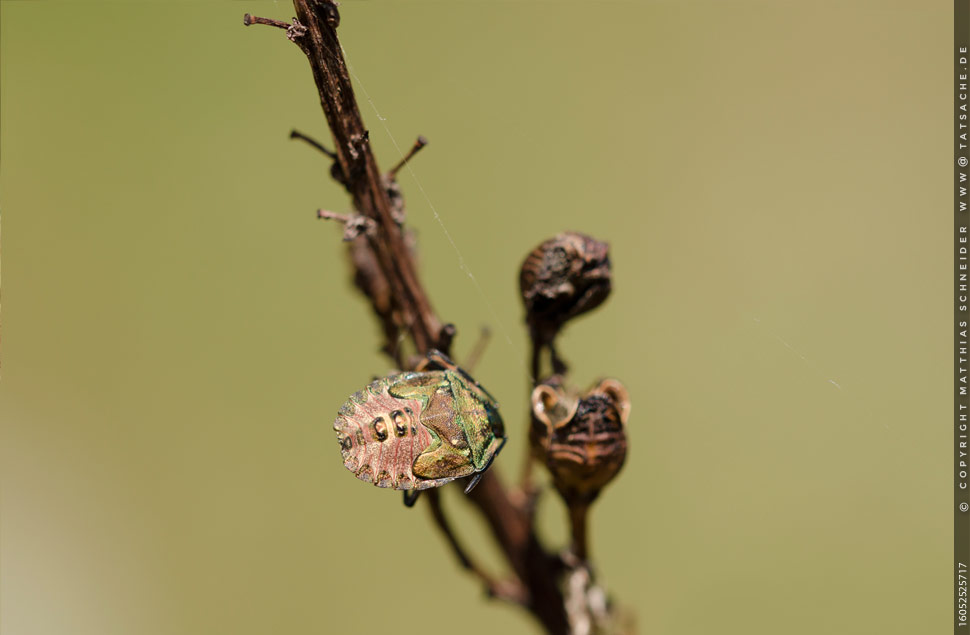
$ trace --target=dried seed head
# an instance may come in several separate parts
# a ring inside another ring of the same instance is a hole
[[[535,388],[532,395],[533,418],[532,441],[534,453],[549,469],[556,487],[568,504],[588,504],[598,496],[602,488],[618,473],[624,462],[627,450],[626,424],[629,416],[630,404],[627,392],[619,381],[612,379],[602,380],[579,399],[571,396],[554,377]]]
[[[564,232],[542,243],[532,251],[522,264],[520,272],[520,290],[526,309],[526,320],[533,331],[533,337],[538,337],[542,343],[549,343],[565,322],[600,305],[608,297],[611,287],[611,272],[607,244],[586,235],[574,232]]]
[[[531,396],[532,418],[529,436],[532,453],[539,462],[545,464],[547,455],[547,448],[553,432],[567,423],[573,418],[579,405],[579,394],[564,387],[562,377],[554,374],[535,387]]]

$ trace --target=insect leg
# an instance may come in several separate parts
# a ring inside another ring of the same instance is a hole
[[[485,472],[490,466],[492,462],[504,446],[507,440],[503,438],[488,462],[482,469],[471,477],[469,482],[464,491],[465,495],[471,492],[481,479]]]
[[[421,362],[416,369],[419,373],[426,370],[433,366],[443,370],[460,371],[459,367],[446,355],[437,349],[430,349],[426,356]]]
[[[472,476],[469,482],[464,491],[465,494],[469,494],[471,492],[481,479],[484,473],[485,472],[479,472]]]
[[[403,494],[404,505],[409,508],[413,507],[420,494],[420,490],[413,490],[409,491],[404,491]]]

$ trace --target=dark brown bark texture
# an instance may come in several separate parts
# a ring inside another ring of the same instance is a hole
[[[429,512],[462,566],[481,581],[489,596],[523,606],[552,635],[632,632],[632,624],[608,603],[594,580],[587,547],[587,512],[600,489],[620,469],[626,452],[625,424],[630,405],[624,390],[591,392],[581,399],[564,388],[565,365],[555,352],[553,340],[568,319],[601,304],[611,288],[607,244],[569,231],[541,244],[524,262],[521,284],[533,346],[533,408],[528,418],[533,453],[520,487],[507,487],[494,467],[486,471],[466,499],[479,511],[505,556],[509,572],[505,578],[496,578],[467,554],[446,515],[437,490],[425,491]],[[346,189],[359,216],[343,216],[321,210],[318,216],[343,222],[356,286],[368,299],[384,333],[383,351],[402,369],[413,368],[417,359],[436,348],[448,354],[456,329],[438,318],[419,278],[404,219],[404,201],[394,176],[403,162],[385,175],[379,171],[358,107],[337,34],[340,18],[336,3],[329,0],[294,0],[296,16],[291,23],[246,15],[243,22],[278,27],[306,54],[334,143],[332,152],[296,131],[290,136],[310,142],[333,159],[330,175]],[[543,547],[536,534],[533,519],[538,490],[531,479],[532,457],[548,465],[566,505],[573,534],[572,548],[560,554]],[[553,378],[539,383],[540,356],[546,350],[551,355]],[[405,355],[402,345],[408,339],[413,346],[412,356]],[[420,137],[408,158],[426,142]],[[609,425],[590,419],[598,415]]]

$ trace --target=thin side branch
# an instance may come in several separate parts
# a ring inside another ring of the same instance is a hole
[[[419,136],[415,143],[406,155],[402,158],[400,162],[389,171],[390,178],[396,178],[396,175],[399,170],[404,167],[417,152],[427,145],[427,141],[424,136]]]
[[[295,139],[302,140],[330,158],[336,160],[338,156],[334,152],[328,149],[319,142],[312,138],[303,134],[296,130],[292,130],[290,134],[290,139]]]
[[[489,596],[524,606],[528,605],[528,592],[518,578],[503,580],[496,579],[479,566],[464,550],[446,517],[442,506],[439,492],[434,489],[426,491],[426,497],[434,520],[450,545],[454,554],[463,568],[470,572],[482,581]]]
[[[493,468],[486,472],[476,488],[467,496],[486,520],[513,569],[530,591],[530,610],[551,635],[564,635],[570,632],[563,596],[556,582],[561,568],[561,561],[544,550],[535,533],[531,518],[526,511],[515,505],[509,493],[503,485],[497,470]]]
[[[244,25],[249,26],[256,24],[273,26],[279,28],[286,29],[290,27],[290,23],[269,18],[265,18],[251,15],[247,13],[244,16]]]

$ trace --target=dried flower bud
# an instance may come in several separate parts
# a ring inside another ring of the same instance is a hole
[[[549,469],[556,487],[568,504],[586,505],[594,500],[606,484],[613,479],[623,465],[627,451],[626,424],[629,416],[630,404],[627,391],[619,381],[612,379],[603,380],[578,399],[561,387],[557,377],[536,386],[532,394],[533,426],[531,435],[534,453]]]
[[[532,251],[522,264],[520,272],[520,290],[526,309],[526,320],[532,330],[533,337],[543,344],[551,342],[564,323],[570,319],[600,305],[609,295],[611,287],[611,274],[607,243],[576,232],[564,232],[544,242]]]
[[[532,453],[536,460],[542,464],[546,464],[548,443],[552,437],[551,432],[555,427],[571,420],[577,411],[579,403],[579,394],[564,387],[562,377],[558,375],[552,375],[534,388],[531,398],[532,408],[532,417],[529,437]]]

